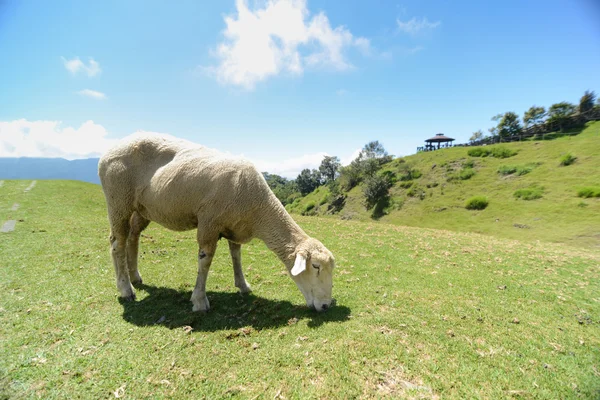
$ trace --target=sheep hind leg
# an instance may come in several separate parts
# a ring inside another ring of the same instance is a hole
[[[139,272],[138,266],[139,238],[142,231],[149,225],[150,221],[144,218],[138,213],[134,212],[130,219],[130,231],[127,242],[127,264],[129,276],[133,285],[142,284],[142,278]]]
[[[251,288],[245,279],[242,269],[241,260],[241,245],[233,242],[229,240],[229,247],[233,265],[235,286],[239,289],[241,293],[247,293],[251,292]]]
[[[120,293],[120,297],[128,301],[135,300],[135,292],[131,284],[127,264],[127,240],[129,232],[129,227],[128,220],[124,219],[115,223],[111,220],[111,233],[110,237],[111,251],[111,255],[115,271],[117,287]]]
[[[207,312],[211,308],[206,294],[206,283],[207,277],[216,249],[217,242],[215,241],[209,244],[200,244],[198,258],[198,273],[195,287],[192,294],[191,299],[193,306],[192,311],[196,312],[197,311]]]

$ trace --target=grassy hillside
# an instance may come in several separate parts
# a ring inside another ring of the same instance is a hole
[[[119,303],[108,250],[108,228],[104,203],[99,186],[67,181],[40,181],[28,194],[23,192],[29,181],[6,181],[0,189],[0,219],[17,219],[16,231],[0,235],[0,398],[382,398],[597,398],[600,394],[600,297],[598,252],[561,245],[549,247],[477,235],[365,222],[297,217],[307,232],[321,239],[335,254],[338,264],[334,276],[334,293],[338,305],[321,315],[304,309],[302,296],[276,257],[257,241],[243,247],[244,271],[255,292],[247,297],[236,293],[225,243],[221,243],[206,286],[213,311],[205,315],[192,313],[189,299],[195,279],[197,251],[193,232],[174,233],[152,224],[142,237],[140,269],[146,284],[139,288],[136,303]],[[17,211],[10,210],[14,203],[21,204]],[[493,168],[482,162],[478,169]]]
[[[468,155],[469,148],[458,147],[414,155],[393,161],[382,168],[400,176],[407,166],[423,173],[420,178],[396,183],[391,190],[392,203],[381,221],[395,224],[470,232],[528,241],[535,240],[567,243],[580,246],[598,248],[600,244],[600,198],[581,198],[577,196],[578,190],[587,187],[594,187],[600,191],[600,122],[591,123],[578,135],[543,141],[514,143],[483,147],[483,149],[503,148],[518,153],[510,158],[474,157]],[[362,185],[349,192],[345,207],[335,216],[344,219],[370,220],[372,211],[364,208]],[[328,215],[327,188],[321,188],[321,192],[311,194],[287,208],[296,213]],[[469,198],[479,195],[487,197],[489,204],[484,211],[472,211],[465,209],[465,203]],[[532,189],[542,197],[531,201],[515,197],[515,191]],[[577,158],[573,164],[566,166],[560,164],[561,158],[569,154]],[[313,209],[307,212],[307,205],[316,204]]]

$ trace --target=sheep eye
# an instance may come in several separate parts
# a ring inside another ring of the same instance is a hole
[[[320,266],[316,264],[312,264],[312,267],[318,270],[320,270]]]

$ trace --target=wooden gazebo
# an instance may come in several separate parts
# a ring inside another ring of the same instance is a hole
[[[455,139],[446,136],[442,133],[438,133],[433,137],[425,140],[426,146],[418,148],[418,151],[430,151],[442,148],[452,147],[452,143]],[[435,145],[437,142],[437,146]]]

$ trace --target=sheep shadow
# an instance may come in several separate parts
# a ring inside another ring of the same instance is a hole
[[[326,312],[319,313],[304,306],[293,304],[287,301],[277,301],[263,298],[252,294],[244,294],[229,292],[207,292],[207,296],[211,305],[211,310],[207,313],[192,312],[190,298],[193,291],[139,284],[136,289],[147,292],[148,296],[138,301],[127,301],[119,299],[123,309],[123,320],[138,326],[162,326],[173,329],[189,326],[196,332],[200,331],[209,332],[236,329],[247,326],[251,326],[257,330],[281,327],[303,319],[309,319],[308,326],[312,328],[316,328],[328,322],[343,322],[349,320],[350,310],[347,306],[335,305]]]

